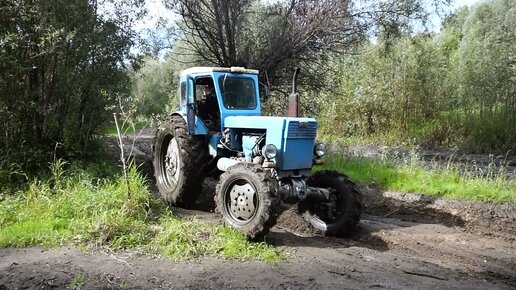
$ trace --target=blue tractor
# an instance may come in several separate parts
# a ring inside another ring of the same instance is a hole
[[[282,202],[298,204],[299,211],[313,226],[324,234],[332,236],[342,236],[350,232],[359,221],[362,209],[361,195],[352,181],[342,174],[335,171],[312,172],[312,166],[324,163],[325,146],[316,142],[317,124],[315,119],[298,117],[298,96],[295,92],[298,69],[294,75],[293,92],[289,99],[289,117],[261,116],[260,93],[264,91],[259,85],[258,71],[239,67],[224,68],[214,67],[192,67],[181,72],[179,89],[180,103],[179,110],[167,117],[157,130],[154,146],[154,163],[156,183],[161,195],[170,205],[190,207],[200,195],[203,179],[209,175],[222,173],[216,187],[215,200],[218,211],[222,214],[225,224],[238,229],[252,239],[264,236],[275,223]]]

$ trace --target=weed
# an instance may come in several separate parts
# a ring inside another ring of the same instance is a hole
[[[49,166],[51,174],[51,182],[53,182],[54,188],[54,190],[59,191],[62,189],[63,184],[63,178],[66,172],[65,168],[64,168],[67,164],[67,162],[61,159],[58,159],[53,162]]]
[[[278,262],[281,258],[281,253],[272,247],[264,243],[254,243],[247,240],[244,235],[234,229],[221,226],[214,226],[208,223],[202,222],[195,219],[187,221],[169,217],[162,221],[160,228],[156,237],[149,245],[151,252],[157,252],[161,254],[172,258],[175,260],[183,260],[210,254],[225,258],[248,259],[255,257],[267,262]]]
[[[170,209],[160,201],[154,199],[148,189],[145,181],[133,166],[128,169],[128,180],[120,176],[97,178],[97,168],[79,168],[74,164],[68,164],[65,171],[65,162],[59,162],[52,165],[50,178],[32,179],[26,188],[15,193],[7,195],[0,193],[0,247],[22,247],[38,245],[52,247],[68,244],[74,244],[80,247],[107,247],[111,249],[138,248],[144,249],[149,253],[165,255],[175,260],[183,260],[208,255],[226,258],[247,259],[258,258],[267,262],[275,262],[281,260],[281,253],[267,244],[249,242],[244,236],[234,230],[196,220],[182,220],[174,217]],[[131,190],[131,199],[127,195],[126,181],[129,182]]]
[[[133,133],[141,129],[143,129],[151,126],[151,123],[147,121],[139,121],[134,123],[134,125],[125,125],[123,129],[122,130],[121,134],[124,135]],[[112,137],[118,136],[118,132],[115,124],[114,123],[110,123],[108,127],[105,130],[107,136],[114,136]]]
[[[131,284],[125,281],[124,281],[120,283],[119,288],[120,289],[129,289],[131,288]]]
[[[73,290],[79,290],[83,287],[86,280],[84,276],[80,275],[71,279],[69,283],[67,288]]]

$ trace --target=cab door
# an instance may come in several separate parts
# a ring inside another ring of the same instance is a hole
[[[196,104],[195,97],[195,92],[194,79],[190,77],[187,78],[186,94],[187,98],[186,99],[186,117],[188,133],[192,135],[195,134],[195,127],[196,119],[195,108]]]

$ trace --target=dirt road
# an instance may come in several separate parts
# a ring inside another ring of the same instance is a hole
[[[516,287],[516,246],[513,234],[496,231],[489,235],[483,234],[487,228],[473,226],[458,219],[446,219],[441,215],[439,223],[418,221],[420,214],[411,214],[412,221],[373,214],[365,214],[356,235],[347,239],[338,239],[313,236],[305,223],[290,209],[281,216],[279,223],[268,237],[268,242],[284,249],[288,256],[286,260],[274,266],[257,261],[240,262],[220,260],[208,257],[185,263],[177,263],[162,259],[143,256],[135,252],[107,253],[100,251],[85,254],[73,249],[46,250],[37,248],[0,250],[0,289],[22,289],[79,288],[88,289],[105,288],[144,289],[165,288],[207,288],[316,289],[355,289],[378,288],[407,289],[510,289]],[[213,213],[182,210],[182,215],[196,215],[209,219],[218,217]]]
[[[60,288],[91,289],[104,288],[121,289],[189,288],[194,289],[203,288],[316,289],[364,289],[373,288],[410,289],[516,289],[516,207],[509,205],[497,205],[482,203],[433,199],[417,195],[389,192],[364,187],[365,213],[355,234],[345,240],[318,236],[296,213],[294,209],[286,209],[280,217],[277,225],[267,238],[267,242],[284,250],[288,256],[285,261],[272,265],[257,261],[226,261],[207,257],[184,263],[178,263],[156,257],[143,256],[135,251],[128,252],[106,253],[101,251],[83,253],[71,248],[48,250],[38,248],[18,249],[0,249],[0,289],[41,289]],[[204,198],[199,205],[199,210],[174,210],[186,218],[192,216],[215,221],[219,219],[218,215],[209,211],[209,202],[213,189],[213,182],[205,182]],[[148,158],[145,142],[137,149],[144,155],[135,157],[140,161]]]

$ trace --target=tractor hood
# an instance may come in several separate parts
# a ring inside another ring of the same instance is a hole
[[[224,127],[232,129],[262,129],[266,131],[266,144],[273,144],[277,147],[278,151],[276,159],[276,165],[277,169],[282,170],[309,169],[313,164],[313,151],[317,129],[317,123],[315,119],[311,118],[287,117],[249,116],[229,116],[224,119]]]

